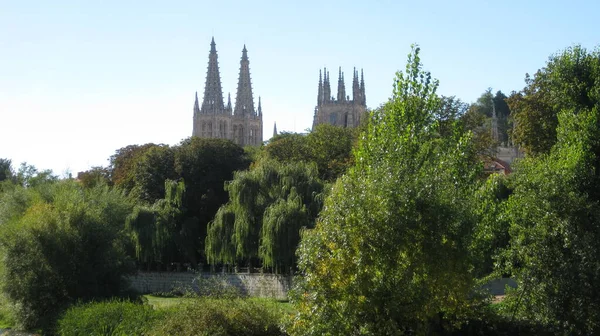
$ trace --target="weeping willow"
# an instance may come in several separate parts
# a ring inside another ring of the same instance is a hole
[[[300,240],[300,231],[303,227],[307,227],[311,226],[311,220],[301,198],[293,186],[287,200],[279,199],[265,210],[260,240],[259,256],[266,267],[273,267],[277,273],[279,270],[284,271],[295,265],[295,250]]]
[[[178,237],[177,219],[181,212],[181,207],[183,195],[185,191],[185,185],[182,181],[178,182],[166,180],[165,185],[166,194],[164,199],[157,200],[152,206],[137,206],[132,213],[126,220],[126,228],[130,233],[138,261],[149,265],[154,262],[165,264],[171,263],[176,256]]]
[[[219,209],[213,221],[209,223],[205,250],[209,263],[219,263],[232,264],[238,262],[247,262],[258,257],[264,266],[285,269],[294,264],[294,254],[298,241],[300,227],[311,227],[322,205],[323,182],[319,179],[317,169],[314,164],[299,162],[285,164],[269,160],[258,163],[252,170],[235,173],[232,181],[225,186],[231,200]]]

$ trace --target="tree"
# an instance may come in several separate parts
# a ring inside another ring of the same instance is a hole
[[[12,179],[14,175],[11,167],[12,161],[9,159],[1,159],[0,157],[0,182],[7,180],[11,180]]]
[[[407,332],[425,333],[429,322],[441,314],[458,314],[465,308],[473,282],[469,252],[470,239],[474,223],[467,201],[476,186],[478,172],[475,155],[468,133],[463,133],[457,125],[452,137],[442,138],[435,115],[440,108],[440,99],[436,94],[438,82],[422,70],[418,47],[413,47],[405,72],[396,74],[393,96],[380,112],[373,113],[366,132],[362,135],[356,151],[356,165],[344,176],[337,180],[314,229],[304,231],[299,249],[299,268],[303,276],[293,298],[297,311],[287,330],[294,335],[315,335],[400,334]]]
[[[84,187],[91,188],[95,187],[97,185],[111,185],[110,176],[110,169],[103,167],[92,167],[90,170],[78,173],[77,179]]]
[[[311,162],[316,162],[320,178],[327,181],[333,181],[338,177],[345,172],[352,162],[352,150],[358,134],[357,130],[352,128],[346,128],[325,124],[321,124],[306,135],[294,133],[283,133],[273,138],[265,148],[266,156],[269,158],[288,163],[300,161]]]
[[[229,196],[225,188],[225,182],[233,179],[235,171],[247,169],[250,164],[243,149],[229,140],[219,139],[208,139],[192,137],[183,141],[175,150],[175,172],[178,178],[185,182],[185,191],[181,205],[185,209],[185,213],[180,217],[181,224],[186,223],[182,228],[181,238],[186,241],[180,244],[187,246],[198,254],[197,261],[201,258],[200,253],[204,252],[204,244],[206,236],[208,223],[213,219],[219,208],[229,200]]]
[[[48,326],[66,306],[78,300],[93,300],[118,295],[125,287],[126,282],[123,276],[133,271],[132,264],[125,252],[126,243],[123,231],[125,219],[131,210],[131,202],[119,192],[104,186],[87,189],[72,180],[64,180],[56,182],[18,187],[4,194],[0,200],[0,206],[11,216],[0,216],[0,264],[1,290],[10,301],[20,327],[27,329]]]
[[[124,190],[128,193],[135,187],[135,180],[134,169],[140,157],[150,148],[162,145],[156,145],[152,143],[149,143],[144,145],[132,145],[118,149],[110,158],[110,169],[111,181],[115,186]]]
[[[597,335],[600,331],[600,293],[597,289],[600,278],[600,145],[600,106],[596,105],[593,109],[565,110],[558,114],[557,142],[548,153],[525,159],[515,174],[514,191],[508,201],[507,206],[510,222],[510,243],[504,254],[501,270],[518,279],[518,288],[509,297],[507,303],[510,314],[553,326],[564,335]]]
[[[571,111],[575,114],[582,110],[591,109],[600,102],[600,50],[596,49],[591,52],[580,46],[574,46],[550,57],[545,67],[537,71],[533,77],[526,75],[526,86],[522,91],[512,93],[508,101],[514,120],[513,142],[524,149],[527,154],[536,155],[548,153],[557,140],[556,130],[558,123],[557,115],[561,111]]]
[[[313,227],[315,219],[321,207],[321,195],[324,185],[318,177],[316,164],[303,162],[289,163],[280,163],[270,160],[260,162],[248,171],[236,172],[233,180],[227,185],[230,201],[219,209],[214,219],[209,225],[206,241],[206,253],[209,263],[240,264],[259,259],[265,267],[272,267],[275,272],[285,272],[296,265],[295,251],[300,237],[300,228],[305,227]]]

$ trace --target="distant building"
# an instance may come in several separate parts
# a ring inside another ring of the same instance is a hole
[[[224,105],[223,95],[219,71],[216,44],[212,38],[206,81],[202,105],[199,105],[197,91],[193,111],[193,136],[207,138],[216,138],[229,139],[242,146],[251,145],[258,145],[262,144],[263,129],[261,99],[259,97],[257,110],[254,106],[252,87],[246,46],[243,46],[235,105],[232,109],[230,93],[228,96],[227,105]]]
[[[366,112],[366,100],[364,78],[362,70],[361,73],[360,83],[359,84],[358,72],[355,68],[353,72],[352,93],[352,101],[346,94],[344,78],[344,73],[339,68],[337,98],[333,97],[331,91],[329,71],[325,68],[319,75],[318,100],[314,112],[313,129],[320,124],[329,124],[344,127],[358,127]]]

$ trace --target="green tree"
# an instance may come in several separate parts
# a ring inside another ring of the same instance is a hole
[[[206,254],[210,264],[220,263],[231,264],[250,262],[259,258],[264,267],[272,267],[275,272],[286,271],[295,265],[295,252],[300,236],[300,228],[313,226],[316,217],[321,207],[321,194],[323,190],[323,183],[319,180],[315,163],[298,162],[289,164],[268,160],[259,163],[250,170],[236,172],[233,180],[226,187],[230,197],[230,202],[220,208],[214,219],[209,226],[206,241]]]
[[[288,163],[297,161],[316,162],[320,178],[327,181],[333,181],[342,174],[346,172],[347,168],[352,164],[352,149],[356,140],[358,132],[357,129],[334,126],[326,124],[321,124],[306,135],[294,133],[284,133],[275,137],[269,143],[265,148],[266,156],[269,158]]]
[[[513,93],[508,100],[515,126],[512,137],[515,144],[519,145],[530,155],[548,153],[557,140],[556,130],[558,122],[557,116],[560,111],[569,110],[576,114],[581,110],[590,109],[597,105],[600,100],[600,50],[589,51],[580,46],[574,46],[550,57],[545,67],[537,71],[533,77],[526,75],[526,86],[522,91]]]
[[[381,111],[373,113],[367,130],[361,137],[356,154],[356,164],[347,175],[337,180],[314,229],[304,231],[299,250],[299,267],[303,277],[294,294],[294,302],[297,312],[287,330],[294,335],[362,335],[377,334],[393,335],[408,332],[427,333],[429,322],[441,314],[458,314],[465,308],[473,282],[469,248],[474,219],[469,210],[468,200],[476,185],[478,172],[475,155],[469,136],[457,128],[452,137],[442,139],[435,115],[440,108],[440,99],[436,94],[438,82],[422,70],[418,47],[414,47],[407,64],[406,72],[397,72],[392,98]]]
[[[103,167],[92,167],[90,170],[78,173],[77,179],[84,187],[91,188],[95,187],[97,185],[111,185],[110,176],[110,169]]]
[[[0,182],[7,180],[11,180],[13,178],[14,174],[12,168],[12,161],[9,159],[1,159],[0,157]]]
[[[558,114],[557,144],[548,153],[525,159],[515,174],[514,192],[510,197],[507,205],[510,216],[510,244],[504,255],[501,271],[508,273],[517,279],[518,287],[508,298],[508,313],[553,326],[564,335],[595,335],[600,333],[600,293],[597,288],[600,281],[600,179],[598,174],[600,166],[600,105],[588,110],[566,110]]]
[[[125,287],[124,276],[134,269],[125,252],[126,242],[123,233],[125,219],[131,210],[131,203],[119,192],[105,186],[88,189],[71,180],[63,180],[57,182],[18,187],[4,194],[0,200],[1,209],[13,215],[0,217],[0,287],[4,295],[10,300],[20,327],[27,329],[49,325],[66,306],[78,300],[90,300],[118,295]]]

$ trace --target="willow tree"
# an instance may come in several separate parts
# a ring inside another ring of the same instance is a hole
[[[261,162],[248,171],[236,172],[233,181],[226,185],[230,200],[227,204],[220,208],[213,221],[209,224],[205,249],[208,261],[212,264],[219,263],[229,264],[249,262],[258,259],[263,262],[263,266],[282,270],[294,265],[295,259],[293,255],[299,240],[299,231],[302,226],[311,227],[321,207],[321,194],[323,190],[323,183],[318,177],[317,165],[300,162],[288,164],[267,160]]]
[[[198,222],[193,219],[183,218],[185,211],[182,202],[185,191],[185,185],[183,181],[177,181],[165,180],[165,198],[157,200],[152,206],[138,205],[128,217],[126,223],[126,227],[130,233],[135,249],[137,260],[149,268],[155,263],[167,265],[173,262],[190,261],[194,267],[198,262],[194,245],[190,241],[199,237],[194,229]]]
[[[441,137],[439,129],[440,125],[435,116],[440,107],[440,99],[436,94],[438,82],[422,69],[418,48],[413,48],[405,72],[397,72],[392,98],[382,109],[372,112],[367,130],[361,135],[355,155],[355,164],[346,175],[337,180],[313,230],[305,230],[298,250],[300,271],[303,276],[292,297],[297,311],[287,331],[293,335],[397,335],[409,332],[418,334],[427,333],[429,324],[442,314],[458,314],[466,307],[473,281],[469,259],[469,242],[474,220],[469,211],[468,200],[473,191],[478,172],[475,155],[469,133],[463,133],[456,124],[449,137]]]

